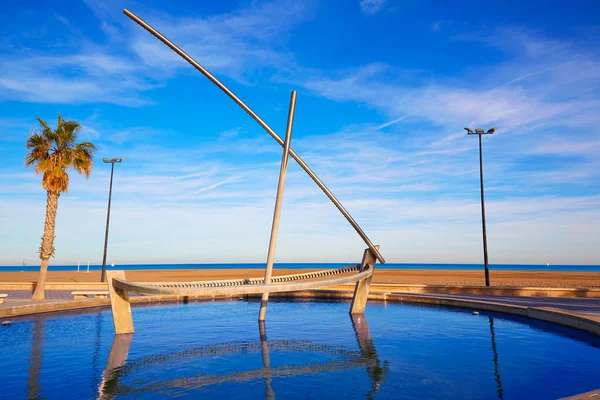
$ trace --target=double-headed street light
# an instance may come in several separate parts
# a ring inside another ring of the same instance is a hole
[[[107,248],[109,228],[110,212],[112,189],[113,178],[114,168],[115,163],[119,163],[125,160],[125,157],[120,158],[113,158],[111,159],[107,158],[103,158],[104,163],[111,163],[111,172],[109,193],[108,204],[107,218],[106,225],[105,239],[104,248],[101,278],[101,282],[104,282],[106,278],[106,264]]]
[[[490,286],[489,277],[488,257],[487,246],[486,222],[485,219],[484,192],[483,175],[482,152],[482,142],[481,135],[486,134],[492,134],[498,129],[494,127],[488,130],[487,132],[482,129],[477,129],[474,131],[469,128],[464,128],[468,133],[468,135],[477,134],[479,137],[479,147],[480,169],[480,179],[481,201],[482,222],[483,238],[484,260],[485,276],[485,280],[486,286]]]

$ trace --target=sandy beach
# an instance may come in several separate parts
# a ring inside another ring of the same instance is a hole
[[[546,287],[575,288],[600,288],[600,272],[552,272],[530,271],[491,271],[490,279],[493,286]],[[379,268],[375,270],[374,283],[430,284],[441,285],[467,285],[480,286],[484,285],[483,271],[463,270],[435,270],[391,269]],[[149,270],[127,271],[127,279],[132,281],[145,282],[172,281],[188,281],[260,277],[264,276],[264,270],[260,269],[189,269],[185,270]],[[47,282],[98,282],[100,278],[100,272],[49,271]],[[37,278],[38,272],[0,272],[0,282],[34,282]],[[310,269],[275,269],[274,276],[314,271]]]

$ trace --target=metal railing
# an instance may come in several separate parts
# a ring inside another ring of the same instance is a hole
[[[168,283],[151,283],[150,285],[159,287],[176,288],[212,287],[221,287],[247,285],[261,285],[265,284],[265,278],[241,278],[243,279],[222,280],[208,281]],[[273,277],[270,279],[269,283],[276,283],[291,282],[300,280],[321,278],[321,277],[338,275],[352,272],[359,271],[360,264],[357,264],[340,268],[331,269],[311,272]]]

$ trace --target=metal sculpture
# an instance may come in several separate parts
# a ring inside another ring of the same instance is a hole
[[[285,138],[284,140],[248,106],[229,89],[200,64],[155,29],[126,8],[124,13],[192,65],[224,92],[245,111],[283,147],[283,152],[275,207],[264,279],[245,279],[202,282],[141,284],[126,281],[124,271],[114,271],[109,274],[109,289],[116,333],[125,334],[134,332],[129,301],[129,292],[148,294],[165,294],[183,296],[202,296],[256,294],[263,294],[259,314],[259,320],[264,322],[269,292],[286,292],[319,288],[353,282],[357,282],[351,307],[350,314],[360,314],[364,312],[372,276],[376,262],[385,263],[378,246],[374,245],[357,223],[327,187],[290,146],[296,99],[296,92],[292,91]],[[297,274],[272,278],[272,272],[288,156],[292,157],[297,162],[328,197],[353,227],[368,247],[364,253],[362,263],[353,266],[304,274]],[[340,277],[328,278],[333,275],[345,275]]]

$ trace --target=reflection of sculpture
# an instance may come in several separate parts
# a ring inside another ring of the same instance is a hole
[[[221,82],[195,60],[140,18],[128,10],[124,10],[125,14],[183,58],[209,79],[245,111],[270,135],[284,148],[281,165],[265,275],[264,279],[244,279],[204,282],[164,282],[149,284],[139,284],[126,281],[125,271],[113,271],[108,280],[115,330],[117,334],[126,334],[134,332],[129,301],[129,291],[145,294],[208,297],[220,295],[262,294],[259,316],[259,321],[264,321],[269,293],[308,290],[356,282],[350,314],[362,314],[365,308],[373,272],[376,262],[385,263],[378,246],[374,245],[357,223],[339,201],[302,159],[290,147],[292,128],[295,110],[296,92],[292,92],[288,117],[285,141],[246,104]],[[296,274],[283,277],[271,277],[288,157],[293,158],[321,189],[344,216],[367,245],[361,265],[326,270],[305,274]]]
[[[363,355],[367,362],[367,372],[372,383],[372,386],[366,398],[372,399],[374,394],[378,389],[380,385],[384,380],[386,375],[389,370],[389,362],[385,360],[382,367],[370,334],[366,319],[363,315],[351,315],[353,325],[360,348]]]
[[[102,379],[99,385],[98,392],[98,398],[113,398],[116,393],[119,386],[119,379],[121,375],[121,370],[126,361],[133,336],[133,334],[127,334],[123,335],[115,335],[105,370],[102,375]]]
[[[273,378],[277,376],[288,376],[312,374],[320,372],[341,370],[366,365],[368,375],[371,382],[371,389],[366,397],[371,399],[382,383],[389,368],[387,360],[381,365],[364,316],[351,318],[360,350],[354,350],[341,346],[328,345],[299,340],[282,340],[268,341],[264,322],[259,322],[260,343],[234,342],[203,346],[181,352],[158,354],[145,357],[125,363],[133,335],[116,335],[98,391],[99,398],[111,398],[117,395],[133,394],[160,390],[164,392],[170,388],[179,388],[194,389],[227,382],[238,382],[264,378],[265,386],[265,398],[270,400],[275,398],[275,392],[272,386]],[[248,353],[260,352],[262,360],[263,368],[238,372],[227,375],[204,375],[188,378],[179,378],[151,383],[134,387],[119,384],[119,380],[137,370],[152,365],[159,365],[174,361],[208,356],[234,354],[241,352]],[[269,351],[323,353],[338,356],[337,360],[290,366],[271,367]]]
[[[261,348],[261,354],[262,358],[263,366],[266,371],[271,369],[270,362],[269,351],[266,332],[266,326],[264,321],[259,321],[259,328]],[[266,376],[265,379],[265,399],[270,400],[275,399],[275,394],[271,385],[272,381],[272,376]]]

